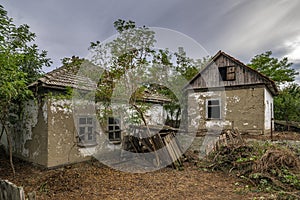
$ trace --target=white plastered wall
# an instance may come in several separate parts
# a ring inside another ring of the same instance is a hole
[[[264,126],[265,130],[270,130],[271,128],[271,120],[273,116],[274,110],[273,104],[274,105],[273,101],[273,97],[269,91],[268,91],[266,87],[264,90],[264,97],[265,113],[265,124]]]

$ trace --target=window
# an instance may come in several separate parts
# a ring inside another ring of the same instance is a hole
[[[233,66],[228,66],[224,67],[219,67],[219,70],[220,76],[223,82],[224,81],[231,81],[235,80],[235,67]]]
[[[207,119],[220,119],[221,117],[220,100],[216,99],[210,99],[212,100],[207,100]]]
[[[112,117],[109,117],[108,120],[108,137],[110,141],[119,141],[117,142],[121,141],[121,134],[120,123],[120,119]]]
[[[95,125],[94,119],[93,117],[79,117],[78,120],[78,130],[79,146],[87,146],[96,145]]]

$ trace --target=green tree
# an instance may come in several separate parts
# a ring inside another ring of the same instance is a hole
[[[90,49],[93,55],[91,62],[102,67],[103,71],[102,76],[98,85],[97,95],[96,100],[106,103],[107,107],[109,107],[111,98],[117,84],[122,82],[123,90],[118,92],[120,94],[128,91],[132,92],[131,105],[136,108],[138,102],[135,100],[142,96],[142,94],[145,90],[162,94],[172,100],[171,104],[164,106],[169,112],[168,118],[173,119],[178,119],[180,115],[180,104],[175,94],[166,87],[155,84],[148,85],[146,82],[139,90],[132,91],[133,82],[119,79],[127,72],[131,70],[134,74],[127,73],[127,76],[134,76],[137,81],[145,79],[146,81],[150,77],[155,81],[160,82],[161,79],[174,81],[174,86],[178,85],[180,88],[180,84],[176,83],[176,76],[181,76],[185,78],[186,82],[196,75],[201,68],[211,59],[208,57],[202,59],[194,60],[188,57],[183,47],[179,47],[177,52],[173,53],[166,49],[155,50],[154,46],[156,42],[155,37],[155,32],[144,26],[142,27],[137,27],[134,21],[125,21],[120,19],[113,23],[115,28],[119,34],[115,39],[108,43],[104,44],[100,43],[99,41],[91,43]],[[177,70],[177,74],[168,72],[170,68]],[[144,109],[135,109],[139,111]],[[111,110],[107,109],[108,113]],[[131,77],[126,77],[130,79]]]
[[[275,81],[277,85],[279,85],[288,82],[292,82],[295,80],[295,76],[299,74],[298,72],[291,68],[292,64],[288,62],[288,58],[284,57],[282,60],[272,57],[272,51],[267,51],[267,52],[257,55],[253,58],[251,59],[249,66]]]
[[[194,60],[194,59],[188,57],[183,47],[179,47],[178,50],[178,52],[175,52],[174,55],[176,59],[176,65],[174,66],[176,70],[177,71],[188,80],[191,80],[206,64],[210,61],[211,57],[208,56],[203,58]]]
[[[287,56],[280,60],[276,58],[272,57],[272,51],[268,51],[259,55],[258,55],[251,59],[249,66],[275,81],[277,86],[282,86],[283,84],[292,82],[295,80],[295,76],[299,74],[296,70],[292,68],[292,63],[288,62]],[[285,120],[289,130],[289,125],[290,121],[299,121],[299,111],[300,107],[299,100],[299,86],[296,84],[290,84],[279,91],[278,96],[274,98],[274,115],[275,119],[281,120]]]
[[[179,76],[181,76],[187,80],[185,81],[189,81],[210,61],[211,57],[207,56],[200,59],[195,60],[187,56],[185,51],[183,47],[178,47],[178,51],[174,53],[168,57],[170,61],[174,56],[176,60],[176,63],[172,63],[171,66],[172,67],[177,71]],[[167,89],[163,88],[161,92],[173,101],[165,105],[164,106],[164,107],[167,112],[167,122],[168,122],[174,127],[179,127],[181,119],[181,107],[186,101],[182,99],[182,100],[177,99],[176,95],[171,91]]]
[[[293,121],[300,121],[300,86],[294,83],[287,86],[280,91],[278,96],[275,97],[274,102],[274,114],[275,119],[281,120],[285,120],[286,122],[287,128],[289,131],[290,127],[290,122]]]
[[[141,96],[140,92],[143,92],[145,88],[141,88],[137,90],[134,90],[135,83],[129,80],[141,80],[143,76],[141,71],[137,71],[145,68],[148,66],[153,55],[152,47],[153,47],[155,41],[154,36],[154,32],[145,27],[137,27],[133,21],[127,21],[120,19],[114,22],[114,26],[119,34],[115,39],[107,43],[103,44],[98,41],[96,42],[92,42],[89,48],[93,55],[90,61],[94,64],[100,66],[103,71],[98,84],[98,89],[96,95],[96,101],[101,101],[105,106],[104,117],[103,122],[105,123],[107,115],[111,115],[111,101],[113,94],[119,94],[119,98],[123,99],[122,95],[132,94],[132,98],[130,98],[130,105],[136,110],[138,115],[142,115],[141,111],[144,110],[142,105],[138,105],[136,99]],[[127,73],[125,77],[124,74],[131,70],[132,73]]]
[[[23,25],[17,26],[13,23],[13,19],[7,16],[7,11],[0,5],[0,78],[0,120],[2,127],[0,138],[5,133],[6,133],[9,146],[10,158],[11,166],[12,164],[13,173],[15,173],[12,160],[12,145],[11,136],[8,127],[10,124],[15,123],[9,117],[11,113],[19,115],[22,108],[21,102],[32,96],[32,92],[28,89],[27,85],[41,75],[43,65],[44,66],[50,66],[51,60],[45,56],[47,55],[46,51],[39,52],[37,45],[33,44],[35,36],[35,34],[29,31],[29,26],[25,24]]]

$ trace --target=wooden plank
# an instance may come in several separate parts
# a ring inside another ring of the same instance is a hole
[[[172,150],[173,155],[174,153],[174,159],[172,160],[181,166],[182,164],[180,160],[181,152],[179,149],[177,144],[175,140],[174,141],[175,137],[173,135],[173,137],[170,135],[168,135],[168,141]]]

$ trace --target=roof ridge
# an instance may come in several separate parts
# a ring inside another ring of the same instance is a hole
[[[278,91],[277,87],[275,83],[276,82],[272,80],[272,79],[258,71],[259,70],[256,70],[245,64],[239,60],[224,52],[221,52],[223,55],[228,57],[234,61],[242,65],[248,69],[253,71],[257,73],[265,79],[267,79],[267,81],[270,81],[273,86],[275,90],[275,93],[279,92]]]
[[[260,76],[265,80],[271,83],[271,84],[274,89],[274,93],[277,94],[278,92],[277,86],[276,85],[274,81],[265,75],[254,69],[248,66],[239,60],[221,50],[219,50],[205,66],[188,82],[189,83],[184,86],[184,90],[185,89],[190,85],[190,83],[200,76],[202,72],[214,62],[218,57],[222,55],[230,59],[234,62],[235,62],[244,67],[256,73]]]

